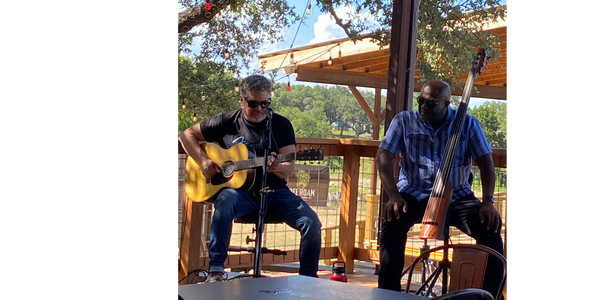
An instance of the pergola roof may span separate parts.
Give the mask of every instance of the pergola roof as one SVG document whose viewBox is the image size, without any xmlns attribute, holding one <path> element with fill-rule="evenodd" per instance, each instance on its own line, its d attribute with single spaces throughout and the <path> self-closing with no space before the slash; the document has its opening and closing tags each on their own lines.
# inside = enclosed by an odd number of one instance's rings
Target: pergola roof
<svg viewBox="0 0 600 300">
<path fill-rule="evenodd" d="M 296 79 L 298 81 L 387 89 L 387 77 L 389 62 L 389 46 L 385 47 L 380 50 L 378 45 L 369 38 L 363 38 L 355 43 L 347 38 L 342 38 L 259 55 L 259 66 L 266 71 L 282 69 L 284 74 L 298 73 Z M 500 49 L 501 55 L 496 61 L 489 61 L 488 66 L 476 80 L 472 96 L 475 97 L 506 100 L 507 72 L 507 59 L 506 42 L 507 34 L 505 21 L 500 21 L 489 26 L 485 30 L 498 35 L 502 40 Z M 419 92 L 422 86 L 419 81 L 418 68 L 415 73 L 415 92 Z M 452 90 L 452 95 L 462 95 L 462 88 Z M 296 64 L 290 64 L 290 55 L 293 51 Z M 463 74 L 459 78 L 465 82 L 468 74 Z M 340 48 L 342 52 L 342 59 L 338 58 Z M 332 62 L 331 66 L 327 63 L 331 56 Z"/>
</svg>

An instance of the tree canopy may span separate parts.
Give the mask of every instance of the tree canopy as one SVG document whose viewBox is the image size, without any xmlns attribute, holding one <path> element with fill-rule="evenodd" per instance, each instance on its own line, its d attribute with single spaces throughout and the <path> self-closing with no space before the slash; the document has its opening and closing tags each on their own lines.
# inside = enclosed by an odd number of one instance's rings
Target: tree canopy
<svg viewBox="0 0 600 300">
<path fill-rule="evenodd" d="M 238 94 L 232 87 L 240 80 L 242 70 L 251 73 L 261 72 L 257 67 L 250 66 L 251 59 L 258 56 L 258 49 L 267 43 L 282 42 L 284 30 L 304 19 L 305 6 L 298 8 L 290 6 L 287 0 L 210 0 L 210 10 L 206 1 L 179 0 L 179 106 L 186 105 L 186 109 L 181 109 L 179 116 L 179 131 L 192 125 L 194 113 L 198 121 L 220 112 L 231 110 L 239 107 Z M 485 47 L 492 60 L 500 54 L 494 47 L 500 44 L 499 38 L 482 30 L 484 26 L 496 20 L 505 19 L 506 7 L 501 0 L 475 0 L 463 1 L 421 0 L 419 6 L 417 49 L 419 54 L 415 62 L 419 70 L 420 80 L 439 79 L 445 80 L 455 87 L 462 86 L 457 76 L 468 71 L 475 53 L 474 47 Z M 354 97 L 346 87 L 305 86 L 296 85 L 287 93 L 285 83 L 274 84 L 275 92 L 273 106 L 276 111 L 291 119 L 298 137 L 331 137 L 330 127 L 332 123 L 342 124 L 340 136 L 345 129 L 353 129 L 357 138 L 362 133 L 372 132 L 371 123 Z M 307 0 L 306 6 L 312 5 L 313 11 L 327 12 L 352 40 L 367 34 L 382 47 L 390 43 L 392 0 Z M 506 103 L 499 104 L 491 102 L 470 111 L 479 118 L 494 147 L 506 147 L 506 124 L 499 115 L 505 114 Z M 373 108 L 374 96 L 372 92 L 366 91 L 362 94 L 369 105 Z M 200 51 L 193 53 L 190 48 L 195 39 L 200 46 Z M 350 13 L 341 13 L 341 8 L 351 8 Z M 453 96 L 451 100 L 455 107 L 459 98 Z"/>
<path fill-rule="evenodd" d="M 283 30 L 298 22 L 302 21 L 304 17 L 297 14 L 295 7 L 291 7 L 286 0 L 210 0 L 210 10 L 204 1 L 179 0 L 181 10 L 179 14 L 179 53 L 192 54 L 189 47 L 194 37 L 199 37 L 201 51 L 196 54 L 210 61 L 218 61 L 226 66 L 232 72 L 239 75 L 240 68 L 250 69 L 250 58 L 256 56 L 259 48 L 265 43 L 275 43 L 283 40 Z M 419 5 L 417 49 L 419 53 L 416 63 L 419 69 L 421 80 L 444 79 L 454 86 L 459 84 L 457 75 L 467 72 L 476 51 L 471 47 L 485 47 L 492 60 L 500 55 L 494 47 L 500 44 L 498 37 L 483 31 L 484 26 L 494 21 L 505 18 L 506 7 L 501 0 L 421 0 Z M 329 14 L 351 39 L 356 40 L 362 34 L 369 34 L 382 48 L 391 42 L 392 0 L 308 0 L 307 5 L 313 5 L 313 10 L 318 10 Z M 339 8 L 351 8 L 350 13 L 341 14 Z"/>
</svg>

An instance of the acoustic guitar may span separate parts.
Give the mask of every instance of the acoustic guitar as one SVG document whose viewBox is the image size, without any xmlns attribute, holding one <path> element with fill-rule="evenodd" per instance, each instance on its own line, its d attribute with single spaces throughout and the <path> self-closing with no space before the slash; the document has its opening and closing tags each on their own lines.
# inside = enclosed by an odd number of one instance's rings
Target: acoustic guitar
<svg viewBox="0 0 600 300">
<path fill-rule="evenodd" d="M 243 144 L 239 143 L 226 150 L 215 143 L 206 143 L 201 146 L 208 156 L 221 168 L 221 173 L 214 176 L 207 182 L 206 178 L 202 172 L 201 167 L 194 159 L 188 156 L 186 161 L 185 190 L 189 198 L 195 202 L 202 202 L 207 201 L 212 203 L 222 188 L 233 188 L 239 190 L 248 190 L 254 185 L 256 174 L 254 168 L 263 167 L 264 163 L 264 157 L 258 157 L 250 158 L 255 153 L 253 149 L 247 147 Z M 317 160 L 323 160 L 323 149 L 321 148 L 303 150 L 298 152 L 282 154 L 277 155 L 277 161 L 282 162 L 294 160 L 302 161 Z"/>
</svg>

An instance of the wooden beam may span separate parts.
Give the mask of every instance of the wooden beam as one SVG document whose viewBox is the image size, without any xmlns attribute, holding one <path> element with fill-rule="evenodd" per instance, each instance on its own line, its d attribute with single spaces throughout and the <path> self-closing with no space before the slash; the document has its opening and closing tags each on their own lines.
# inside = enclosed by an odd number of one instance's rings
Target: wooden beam
<svg viewBox="0 0 600 300">
<path fill-rule="evenodd" d="M 384 89 L 387 88 L 387 76 L 381 75 L 360 73 L 343 71 L 314 68 L 304 68 L 304 67 L 297 70 L 298 75 L 297 80 L 302 81 L 321 83 L 342 85 L 366 87 L 376 88 L 380 88 Z"/>
<path fill-rule="evenodd" d="M 304 67 L 298 69 L 298 75 L 297 80 L 302 81 L 326 84 L 331 84 L 352 86 L 374 88 L 387 89 L 387 76 L 379 74 L 371 74 L 355 72 Z M 506 100 L 507 96 L 507 91 L 506 87 L 480 85 L 476 84 L 472 96 L 474 97 Z M 414 82 L 414 92 L 420 92 L 423 82 Z M 456 88 L 451 91 L 453 95 L 458 96 L 462 95 L 462 89 Z"/>
<path fill-rule="evenodd" d="M 378 140 L 379 138 L 379 129 L 381 122 L 383 119 L 385 112 L 381 112 L 381 93 L 382 89 L 376 87 L 375 92 L 375 96 L 374 113 L 376 116 L 376 121 L 373 125 L 373 140 Z"/>
<path fill-rule="evenodd" d="M 355 97 L 373 124 L 377 123 L 377 119 L 366 101 L 360 92 L 356 87 L 357 86 L 348 86 Z"/>
<path fill-rule="evenodd" d="M 474 85 L 474 89 L 472 93 L 472 97 L 487 98 L 493 99 L 506 100 L 507 91 L 506 87 L 500 87 L 480 85 Z M 458 96 L 462 95 L 462 89 L 456 88 L 451 90 L 452 94 Z M 422 82 L 415 82 L 415 92 L 420 91 L 424 83 Z"/>
<path fill-rule="evenodd" d="M 363 57 L 373 56 L 372 52 L 381 52 L 385 55 L 385 51 L 380 51 L 379 46 L 371 41 L 371 38 L 364 38 L 356 41 L 356 43 L 346 38 L 316 44 L 298 47 L 291 50 L 285 50 L 259 55 L 259 67 L 265 71 L 278 70 L 285 67 L 295 66 L 299 66 L 318 61 L 328 61 L 331 52 L 331 57 L 337 59 L 337 53 L 338 43 L 341 44 L 342 52 L 343 56 L 363 55 Z M 290 53 L 293 51 L 296 64 L 289 63 L 290 57 Z"/>
<path fill-rule="evenodd" d="M 349 70 L 353 69 L 357 69 L 357 68 L 361 70 L 365 67 L 369 67 L 373 65 L 379 64 L 383 64 L 382 63 L 387 65 L 389 62 L 389 57 L 385 56 L 381 56 L 383 57 L 379 57 L 371 59 L 359 61 L 352 63 L 346 63 L 346 69 Z"/>
</svg>

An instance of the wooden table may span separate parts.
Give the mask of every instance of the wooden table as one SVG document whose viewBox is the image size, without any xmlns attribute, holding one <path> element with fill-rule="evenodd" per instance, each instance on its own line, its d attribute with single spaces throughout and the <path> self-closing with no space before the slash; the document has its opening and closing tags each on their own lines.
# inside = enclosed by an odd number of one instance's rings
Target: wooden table
<svg viewBox="0 0 600 300">
<path fill-rule="evenodd" d="M 292 276 L 236 279 L 230 281 L 183 285 L 179 286 L 179 295 L 185 300 L 216 299 L 239 300 L 237 299 L 262 300 L 279 299 L 283 300 L 294 299 L 313 300 L 317 299 L 340 300 L 387 300 L 391 299 L 400 300 L 421 300 L 428 299 L 427 297 L 376 288 L 372 288 L 359 285 L 297 275 Z"/>
</svg>

